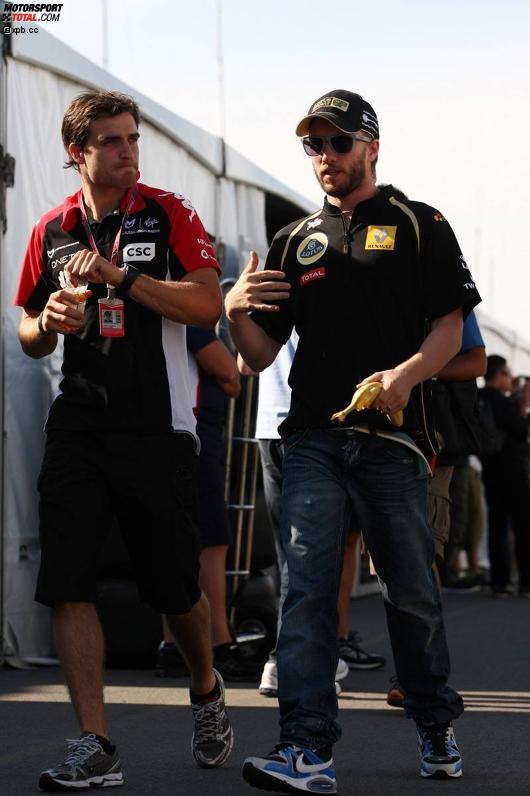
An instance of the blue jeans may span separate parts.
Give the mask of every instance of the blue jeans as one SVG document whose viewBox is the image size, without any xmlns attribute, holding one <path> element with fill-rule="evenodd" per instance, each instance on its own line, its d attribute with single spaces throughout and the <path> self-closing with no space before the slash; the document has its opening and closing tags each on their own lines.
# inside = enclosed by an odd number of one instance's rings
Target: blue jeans
<svg viewBox="0 0 530 796">
<path fill-rule="evenodd" d="M 337 597 L 341 573 L 345 534 L 352 518 L 361 529 L 381 583 L 397 676 L 406 693 L 405 710 L 410 717 L 439 723 L 458 717 L 464 709 L 461 697 L 447 685 L 450 667 L 438 589 L 433 574 L 434 542 L 427 518 L 427 494 L 428 474 L 420 473 L 417 455 L 399 443 L 359 432 L 308 429 L 291 434 L 285 441 L 281 534 L 289 572 L 289 589 L 284 606 L 277 655 L 278 664 L 281 741 L 312 747 L 328 746 L 340 738 L 341 731 L 337 719 L 338 709 L 334 683 L 337 660 Z"/>
</svg>

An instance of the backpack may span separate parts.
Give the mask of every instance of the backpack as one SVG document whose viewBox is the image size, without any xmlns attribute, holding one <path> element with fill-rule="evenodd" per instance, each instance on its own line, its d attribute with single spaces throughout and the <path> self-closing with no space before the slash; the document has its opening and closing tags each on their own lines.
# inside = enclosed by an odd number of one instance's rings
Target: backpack
<svg viewBox="0 0 530 796">
<path fill-rule="evenodd" d="M 505 434 L 496 424 L 491 404 L 477 388 L 475 380 L 457 381 L 447 381 L 435 380 L 433 384 L 433 398 L 436 429 L 442 437 L 443 452 L 451 456 L 475 454 L 481 456 L 486 456 L 499 452 L 505 442 Z"/>
</svg>

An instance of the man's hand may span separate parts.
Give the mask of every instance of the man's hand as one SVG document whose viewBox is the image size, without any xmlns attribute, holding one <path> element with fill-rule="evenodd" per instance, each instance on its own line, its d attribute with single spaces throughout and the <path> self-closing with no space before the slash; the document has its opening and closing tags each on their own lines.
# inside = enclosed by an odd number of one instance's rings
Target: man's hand
<svg viewBox="0 0 530 796">
<path fill-rule="evenodd" d="M 123 280 L 124 276 L 123 269 L 117 267 L 97 253 L 87 249 L 82 249 L 75 254 L 66 265 L 64 269 L 66 275 L 70 280 L 73 285 L 77 285 L 84 280 L 90 282 L 100 284 L 108 284 L 118 287 Z"/>
<path fill-rule="evenodd" d="M 68 334 L 76 332 L 82 327 L 84 319 L 84 314 L 76 309 L 79 302 L 79 297 L 65 289 L 62 289 L 51 294 L 45 307 L 42 313 L 41 323 L 43 328 L 46 332 L 56 332 L 64 334 Z M 87 297 L 93 294 L 87 289 Z"/>
<path fill-rule="evenodd" d="M 251 251 L 249 261 L 233 288 L 227 294 L 225 300 L 226 315 L 230 321 L 234 321 L 235 316 L 239 313 L 247 313 L 253 310 L 258 310 L 268 312 L 276 312 L 280 307 L 276 304 L 270 304 L 264 302 L 279 301 L 288 299 L 291 286 L 285 279 L 285 273 L 281 271 L 257 271 L 258 257 L 255 252 Z"/>
<path fill-rule="evenodd" d="M 371 408 L 380 410 L 386 414 L 392 414 L 405 408 L 408 403 L 412 389 L 415 385 L 405 370 L 391 369 L 372 374 L 355 386 L 359 387 L 370 382 L 379 382 L 383 384 L 383 388 Z"/>
<path fill-rule="evenodd" d="M 462 336 L 462 307 L 451 312 L 432 321 L 432 329 L 423 342 L 418 352 L 392 369 L 373 373 L 362 381 L 357 387 L 373 381 L 382 382 L 383 388 L 373 406 L 389 415 L 405 408 L 410 398 L 410 394 L 414 386 L 430 378 L 441 370 L 456 354 L 461 346 Z"/>
</svg>

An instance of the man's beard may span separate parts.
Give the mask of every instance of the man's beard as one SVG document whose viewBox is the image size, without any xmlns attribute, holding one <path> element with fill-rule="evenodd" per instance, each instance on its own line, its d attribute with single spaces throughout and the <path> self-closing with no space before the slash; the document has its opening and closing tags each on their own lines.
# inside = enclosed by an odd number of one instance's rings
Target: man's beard
<svg viewBox="0 0 530 796">
<path fill-rule="evenodd" d="M 344 181 L 341 185 L 337 185 L 334 187 L 329 186 L 320 178 L 315 169 L 315 175 L 321 187 L 327 195 L 338 198 L 342 198 L 349 195 L 363 184 L 366 174 L 366 165 L 363 160 L 356 164 L 352 164 L 348 169 L 341 170 L 341 176 Z"/>
</svg>

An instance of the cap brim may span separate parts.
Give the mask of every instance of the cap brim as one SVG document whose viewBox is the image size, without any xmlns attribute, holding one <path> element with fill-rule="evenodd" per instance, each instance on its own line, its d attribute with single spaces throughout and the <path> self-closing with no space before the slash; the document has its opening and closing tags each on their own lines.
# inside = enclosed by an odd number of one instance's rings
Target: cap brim
<svg viewBox="0 0 530 796">
<path fill-rule="evenodd" d="M 316 118 L 321 118 L 333 124 L 336 128 L 342 132 L 348 133 L 357 132 L 348 130 L 343 127 L 341 127 L 337 124 L 336 117 L 323 111 L 307 115 L 298 124 L 296 130 L 296 136 L 301 137 L 309 134 L 310 130 L 310 121 Z"/>
</svg>

